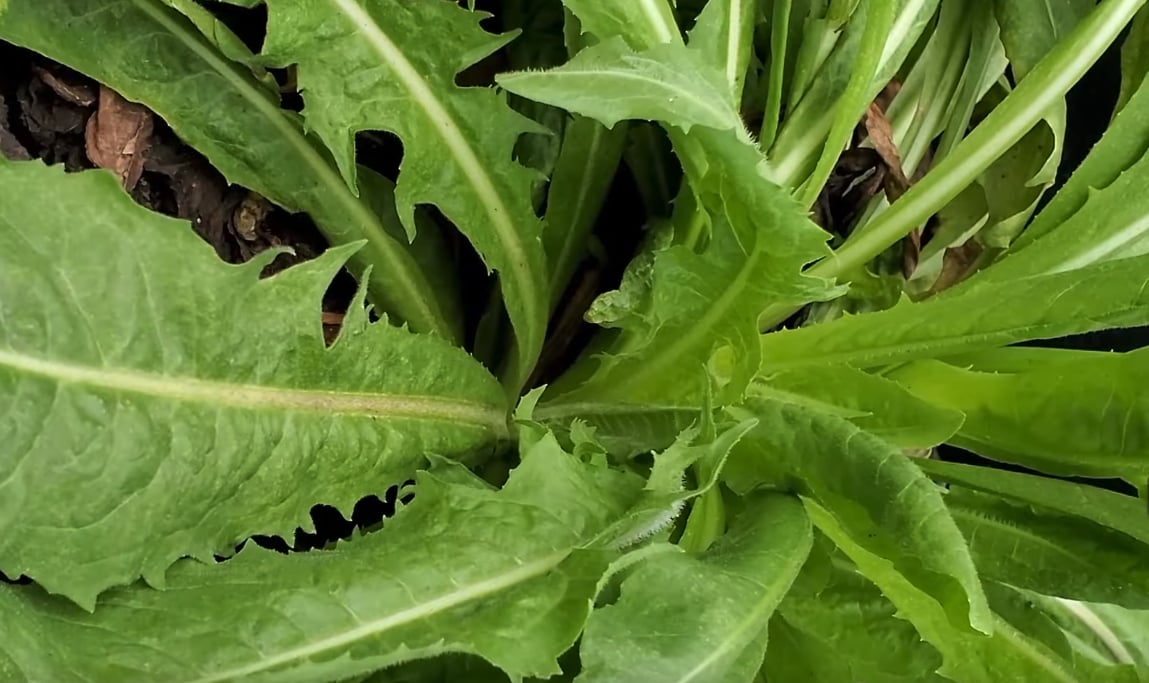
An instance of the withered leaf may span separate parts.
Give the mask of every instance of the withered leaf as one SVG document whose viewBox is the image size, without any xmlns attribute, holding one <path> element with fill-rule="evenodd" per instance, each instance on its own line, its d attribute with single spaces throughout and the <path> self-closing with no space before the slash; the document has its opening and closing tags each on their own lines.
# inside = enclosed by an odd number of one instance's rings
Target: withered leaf
<svg viewBox="0 0 1149 683">
<path fill-rule="evenodd" d="M 154 126 L 152 115 L 145 107 L 126 101 L 115 92 L 105 87 L 101 87 L 97 112 L 89 119 L 85 133 L 86 151 L 90 160 L 98 166 L 113 171 L 119 178 L 123 186 L 129 190 L 135 186 L 143 172 Z"/>
</svg>

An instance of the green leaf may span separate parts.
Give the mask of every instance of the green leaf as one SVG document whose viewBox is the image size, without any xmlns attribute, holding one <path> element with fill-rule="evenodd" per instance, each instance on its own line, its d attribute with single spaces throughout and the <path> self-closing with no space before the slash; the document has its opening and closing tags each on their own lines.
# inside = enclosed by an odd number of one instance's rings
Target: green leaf
<svg viewBox="0 0 1149 683">
<path fill-rule="evenodd" d="M 600 337 L 578 366 L 553 387 L 550 402 L 574 403 L 599 414 L 610 411 L 605 406 L 656 404 L 673 407 L 697 405 L 700 389 L 697 368 L 710 366 L 720 378 L 719 404 L 738 399 L 757 366 L 758 319 L 762 310 L 779 301 L 806 302 L 830 297 L 834 293 L 826 281 L 801 275 L 802 266 L 825 254 L 824 234 L 811 223 L 791 197 L 763 176 L 764 159 L 747 134 L 733 105 L 723 105 L 729 112 L 708 123 L 669 109 L 665 99 L 614 98 L 587 109 L 585 92 L 564 82 L 560 70 L 504 77 L 500 82 L 517 92 L 599 118 L 607 125 L 627 117 L 662 117 L 688 174 L 691 187 L 683 189 L 676 206 L 674 238 L 654 244 L 634 261 L 619 292 L 606 295 L 592 310 L 595 322 L 622 329 L 620 335 Z M 665 77 L 708 84 L 710 95 L 699 85 L 698 98 L 722 104 L 722 76 L 702 62 L 699 53 L 677 45 L 661 45 L 636 55 L 616 41 L 583 51 L 572 63 L 592 59 L 599 70 L 642 76 L 644 60 L 678 64 L 677 73 Z M 692 129 L 687 135 L 673 126 Z"/>
<path fill-rule="evenodd" d="M 865 4 L 865 21 L 861 41 L 851 66 L 849 78 L 845 88 L 835 104 L 833 116 L 828 135 L 813 172 L 798 191 L 798 202 L 807 207 L 814 205 L 832 173 L 844 149 L 850 146 L 854 130 L 876 94 L 873 86 L 881 68 L 887 44 L 897 16 L 897 2 L 893 0 L 871 0 Z"/>
<path fill-rule="evenodd" d="M 815 590 L 801 590 L 801 579 L 787 595 L 770 626 L 771 647 L 767 650 L 765 670 L 768 679 L 789 683 L 849 681 L 864 681 L 868 683 L 939 683 L 943 680 L 934 673 L 941 664 L 941 657 L 935 649 L 922 641 L 920 636 L 909 623 L 897 617 L 895 606 L 871 583 L 840 559 L 833 563 L 829 577 Z M 809 564 L 802 574 L 811 573 Z"/>
<path fill-rule="evenodd" d="M 1118 101 L 1115 107 L 1115 114 L 1123 110 L 1135 93 L 1140 88 L 1149 72 L 1149 11 L 1143 8 L 1135 17 L 1131 25 L 1129 34 L 1122 45 L 1121 58 L 1121 83 Z"/>
<path fill-rule="evenodd" d="M 1138 679 L 1127 670 L 1095 666 L 1081 659 L 1071 661 L 1065 657 L 1070 653 L 1057 651 L 996 613 L 992 613 L 993 635 L 974 634 L 954 627 L 939 604 L 914 586 L 885 559 L 866 550 L 847 534 L 838 521 L 815 503 L 806 500 L 808 512 L 816 527 L 832 539 L 897 608 L 899 617 L 911 621 L 925 641 L 934 646 L 943 655 L 943 666 L 937 673 L 957 683 L 1015 683 L 1019 681 L 1057 681 L 1061 683 L 1132 683 Z"/>
<path fill-rule="evenodd" d="M 920 303 L 903 304 L 889 310 L 843 318 L 830 323 L 763 335 L 761 341 L 765 371 L 771 372 L 828 363 L 848 363 L 865 368 L 924 358 L 941 357 L 1007 345 L 1029 340 L 1054 338 L 1108 328 L 1129 327 L 1149 322 L 1149 294 L 1143 286 L 1147 257 L 1138 257 L 1066 272 L 1035 276 L 965 288 Z"/>
<path fill-rule="evenodd" d="M 1038 274 L 1075 270 L 1094 264 L 1142 255 L 1149 252 L 1149 224 L 1144 220 L 1149 204 L 1141 190 L 1149 177 L 1149 163 L 1142 155 L 1149 145 L 1149 89 L 1142 89 L 1118 116 L 1101 141 L 1059 194 L 1026 231 L 1021 242 L 1023 247 L 971 281 L 971 285 Z"/>
<path fill-rule="evenodd" d="M 280 108 L 278 98 L 252 77 L 248 68 L 228 60 L 191 23 L 158 0 L 63 0 L 46 4 L 36 0 L 14 0 L 0 19 L 0 38 L 45 54 L 108 85 L 128 99 L 145 104 L 167 122 L 183 140 L 206 156 L 229 181 L 251 189 L 289 210 L 309 213 L 334 245 L 367 241 L 351 262 L 357 274 L 371 266 L 370 295 L 375 305 L 398 316 L 418 331 L 434 331 L 451 340 L 461 336 L 461 322 L 451 289 L 436 287 L 433 274 L 422 270 L 404 246 L 406 239 L 395 220 L 379 216 L 351 193 L 322 149 L 305 135 L 297 119 Z M 100 41 L 74 40 L 80 35 L 100 35 Z"/>
<path fill-rule="evenodd" d="M 305 6 L 293 1 L 271 0 L 264 59 L 277 66 L 296 64 L 300 88 L 304 92 L 306 123 L 330 147 L 346 179 L 355 188 L 354 134 L 363 130 L 388 130 L 404 141 L 404 157 L 396 193 L 400 219 L 412 231 L 414 206 L 425 203 L 434 204 L 468 237 L 489 268 L 496 270 L 519 345 L 508 382 L 517 387 L 526 378 L 541 348 L 548 314 L 546 265 L 541 243 L 541 224 L 533 213 L 530 194 L 533 172 L 512 161 L 513 147 L 521 134 L 534 129 L 530 122 L 508 108 L 500 95 L 490 88 L 460 88 L 454 83 L 457 73 L 506 44 L 510 37 L 490 35 L 478 26 L 485 15 L 465 10 L 448 0 L 412 3 L 399 0 L 327 0 Z"/>
<path fill-rule="evenodd" d="M 1020 503 L 1024 503 L 1060 514 L 1087 520 L 1097 525 L 1123 534 L 1149 548 L 1149 518 L 1144 514 L 1145 504 L 1137 498 L 1098 488 L 1045 477 L 1006 471 L 1000 469 L 959 464 L 930 459 L 920 459 L 915 462 L 930 476 L 943 482 L 959 485 L 967 489 L 989 493 Z"/>
<path fill-rule="evenodd" d="M 1027 593 L 1029 597 L 1062 629 L 1074 649 L 1102 663 L 1135 665 L 1139 668 L 1143 681 L 1149 669 L 1149 611 L 1128 609 L 1115 605 L 1074 601 Z"/>
<path fill-rule="evenodd" d="M 723 405 L 737 401 L 759 364 L 757 319 L 764 308 L 780 300 L 803 301 L 830 297 L 827 282 L 800 275 L 801 267 L 824 250 L 823 233 L 810 223 L 787 194 L 757 174 L 760 153 L 728 133 L 697 129 L 690 139 L 702 144 L 710 163 L 703 176 L 690 178 L 707 210 L 705 216 L 688 203 L 682 201 L 682 213 L 692 228 L 696 222 L 712 221 L 709 241 L 701 255 L 682 243 L 654 252 L 651 267 L 641 283 L 645 290 L 620 324 L 624 333 L 587 353 L 577 371 L 554 386 L 555 397 L 548 402 L 579 404 L 584 406 L 632 404 L 645 411 L 649 405 L 697 406 L 701 390 L 697 368 L 708 367 L 721 379 L 716 401 Z M 682 230 L 675 238 L 689 240 L 690 230 Z"/>
<path fill-rule="evenodd" d="M 837 417 L 776 401 L 753 399 L 743 408 L 729 410 L 734 416 L 753 415 L 760 425 L 736 446 L 726 467 L 725 479 L 736 492 L 745 492 L 764 484 L 792 489 L 819 502 L 854 542 L 888 560 L 905 579 L 942 604 L 954 627 L 988 631 L 990 617 L 972 559 L 962 535 L 946 509 L 940 491 L 909 459 L 892 446 Z"/>
<path fill-rule="evenodd" d="M 552 308 L 556 306 L 586 254 L 591 235 L 620 163 L 626 138 L 627 127 L 622 125 L 609 130 L 593 120 L 576 117 L 567 126 L 549 190 L 543 238 L 551 275 L 550 301 Z"/>
<path fill-rule="evenodd" d="M 501 492 L 440 481 L 433 474 L 419 473 L 414 501 L 377 532 L 328 550 L 284 556 L 252 546 L 222 566 L 183 561 L 172 569 L 167 591 L 156 591 L 138 585 L 108 592 L 91 615 L 32 586 L 0 586 L 0 673 L 5 681 L 109 683 L 128 681 L 337 681 L 412 659 L 456 652 L 477 654 L 515 676 L 559 674 L 556 658 L 573 644 L 587 619 L 598 580 L 613 555 L 603 550 L 578 550 L 578 546 L 601 530 L 621 503 L 603 491 L 602 479 L 611 476 L 602 466 L 582 463 L 561 450 L 551 436 L 523 449 L 523 462 Z"/>
<path fill-rule="evenodd" d="M 604 541 L 618 547 L 626 547 L 637 543 L 670 526 L 678 517 L 687 501 L 714 493 L 719 477 L 732 450 L 758 423 L 751 419 L 729 427 L 719 434 L 713 433 L 712 423 L 707 430 L 689 429 L 680 434 L 673 445 L 665 451 L 654 456 L 654 464 L 642 495 L 620 519 L 603 533 Z M 705 468 L 695 489 L 687 489 L 684 484 L 687 471 L 697 464 Z"/>
<path fill-rule="evenodd" d="M 1019 81 L 1025 77 L 1034 66 L 1073 30 L 1076 26 L 1097 5 L 1093 0 L 993 0 L 997 18 L 1001 31 L 1001 39 L 1011 63 L 1015 79 Z"/>
<path fill-rule="evenodd" d="M 722 71 L 707 63 L 696 53 L 679 44 L 661 44 L 641 52 L 634 52 L 621 38 L 612 38 L 581 51 L 565 65 L 544 71 L 530 71 L 502 74 L 496 78 L 499 85 L 516 94 L 595 119 L 610 128 L 622 120 L 636 119 L 660 121 L 687 131 L 696 126 L 725 130 L 742 130 L 741 121 Z"/>
<path fill-rule="evenodd" d="M 752 45 L 757 9 L 757 0 L 710 0 L 698 18 L 689 36 L 690 49 L 701 51 L 707 61 L 722 71 L 730 94 L 730 100 L 736 104 L 741 103 L 747 74 L 753 50 Z"/>
<path fill-rule="evenodd" d="M 959 429 L 964 418 L 960 412 L 933 405 L 916 396 L 891 380 L 845 365 L 825 365 L 808 367 L 767 376 L 757 380 L 750 390 L 752 395 L 798 404 L 845 418 L 864 430 L 902 448 L 930 448 L 946 441 Z"/>
<path fill-rule="evenodd" d="M 954 486 L 946 497 L 947 506 L 968 542 L 982 577 L 1045 594 L 1080 600 L 1115 603 L 1134 608 L 1149 608 L 1149 547 L 1119 532 L 1081 518 L 1033 506 L 1016 504 L 991 495 L 974 492 Z"/>
<path fill-rule="evenodd" d="M 1057 474 L 1092 476 L 1143 476 L 1149 473 L 1149 431 L 1145 413 L 1149 408 L 1142 386 L 1149 374 L 1149 353 L 1139 351 L 1126 354 L 1106 354 L 1073 362 L 1056 363 L 1016 373 L 993 373 L 969 371 L 939 362 L 919 362 L 900 368 L 890 376 L 933 404 L 962 411 L 967 419 L 953 442 L 989 457 Z"/>
<path fill-rule="evenodd" d="M 674 17 L 671 2 L 666 0 L 563 0 L 563 4 L 578 17 L 583 31 L 604 40 L 618 36 L 623 37 L 631 47 L 638 50 L 662 43 L 682 43 L 682 38 Z"/>
<path fill-rule="evenodd" d="M 770 494 L 751 502 L 732 528 L 709 552 L 697 557 L 681 552 L 663 552 L 646 559 L 622 583 L 618 602 L 595 610 L 588 621 L 580 649 L 583 672 L 576 680 L 581 683 L 600 681 L 717 682 L 752 681 L 765 653 L 768 621 L 804 563 L 812 543 L 811 527 L 800 503 L 792 497 Z"/>
<path fill-rule="evenodd" d="M 867 12 L 860 9 L 849 20 L 840 39 L 836 37 L 839 27 L 827 26 L 822 29 L 835 39 L 832 52 L 817 71 L 810 85 L 803 90 L 801 99 L 794 103 L 770 152 L 770 177 L 784 187 L 793 188 L 800 186 L 814 167 L 825 145 L 838 108 L 837 104 L 848 86 L 860 53 Z M 872 100 L 896 75 L 920 36 L 932 20 L 939 4 L 938 0 L 887 0 L 897 4 L 897 14 L 885 42 L 889 49 L 884 51 L 868 88 L 867 102 Z"/>
<path fill-rule="evenodd" d="M 5 418 L 0 450 L 0 569 L 10 575 L 28 574 L 50 592 L 61 593 L 90 608 L 100 590 L 145 576 L 152 585 L 162 585 L 166 567 L 185 554 L 208 560 L 254 533 L 289 534 L 296 526 L 311 527 L 307 512 L 318 500 L 348 511 L 355 501 L 410 476 L 428 453 L 465 457 L 490 449 L 506 433 L 504 392 L 482 366 L 446 341 L 367 321 L 361 298 L 352 304 L 336 345 L 325 348 L 318 312 L 323 294 L 352 251 L 345 246 L 265 281 L 258 278 L 274 251 L 244 266 L 227 266 L 182 222 L 157 216 L 133 203 L 109 174 L 99 171 L 71 175 L 35 162 L 0 164 L 0 320 L 0 382 Z"/>
</svg>

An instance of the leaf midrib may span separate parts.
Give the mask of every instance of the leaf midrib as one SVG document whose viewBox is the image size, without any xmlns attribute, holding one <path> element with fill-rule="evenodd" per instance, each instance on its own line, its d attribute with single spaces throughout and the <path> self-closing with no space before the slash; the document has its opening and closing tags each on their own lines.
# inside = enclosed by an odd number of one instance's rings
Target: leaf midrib
<svg viewBox="0 0 1149 683">
<path fill-rule="evenodd" d="M 248 411 L 273 409 L 294 411 L 447 422 L 455 426 L 477 427 L 506 436 L 505 415 L 499 407 L 470 401 L 429 396 L 311 390 L 249 384 L 234 384 L 191 377 L 148 374 L 135 370 L 112 368 L 96 368 L 44 359 L 6 349 L 0 349 L 0 368 L 57 382 L 176 401 L 228 407 Z"/>
<path fill-rule="evenodd" d="M 258 662 L 215 673 L 188 681 L 188 683 L 218 683 L 222 681 L 237 680 L 293 662 L 310 658 L 421 620 L 425 620 L 455 607 L 476 601 L 547 573 L 553 569 L 571 554 L 569 550 L 562 550 L 527 563 L 516 564 L 514 568 L 462 586 L 456 586 L 454 590 L 416 605 L 298 647 L 292 648 L 267 657 Z"/>
<path fill-rule="evenodd" d="M 179 23 L 172 21 L 164 8 L 156 7 L 153 0 L 131 0 L 142 12 L 179 40 L 215 72 L 222 77 L 269 122 L 271 126 L 296 152 L 328 191 L 325 196 L 332 197 L 356 220 L 362 235 L 386 263 L 386 271 L 391 278 L 390 284 L 400 286 L 404 291 L 402 298 L 417 305 L 424 323 L 434 323 L 435 330 L 446 338 L 451 339 L 449 327 L 434 303 L 428 300 L 424 293 L 430 290 L 418 273 L 411 273 L 411 264 L 396 254 L 397 245 L 387 234 L 371 211 L 350 193 L 349 189 L 335 170 L 303 136 L 277 105 L 266 98 L 235 70 L 235 65 L 222 59 Z M 273 201 L 283 198 L 273 197 Z"/>
<path fill-rule="evenodd" d="M 536 287 L 536 283 L 545 281 L 542 277 L 534 278 L 533 259 L 528 255 L 508 209 L 486 168 L 461 132 L 461 128 L 435 94 L 426 80 L 373 18 L 354 0 L 327 0 L 348 20 L 367 43 L 393 71 L 415 103 L 422 111 L 459 166 L 486 213 L 518 289 L 528 309 L 528 318 L 532 321 L 545 320 L 545 288 Z M 537 339 L 532 339 L 524 346 L 533 347 Z"/>
</svg>

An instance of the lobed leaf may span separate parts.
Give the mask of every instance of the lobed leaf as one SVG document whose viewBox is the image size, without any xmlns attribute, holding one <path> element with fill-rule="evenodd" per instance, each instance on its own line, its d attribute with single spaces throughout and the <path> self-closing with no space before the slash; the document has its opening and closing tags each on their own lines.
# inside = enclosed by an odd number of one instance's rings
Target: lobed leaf
<svg viewBox="0 0 1149 683">
<path fill-rule="evenodd" d="M 539 223 L 531 205 L 532 172 L 512 161 L 513 150 L 519 135 L 533 129 L 528 120 L 513 112 L 495 91 L 485 88 L 460 88 L 454 81 L 459 72 L 508 43 L 510 36 L 489 35 L 478 25 L 485 15 L 463 9 L 449 0 L 327 0 L 304 4 L 291 0 L 269 0 L 268 36 L 263 49 L 263 59 L 277 66 L 296 65 L 308 125 L 329 147 L 349 184 L 356 188 L 355 134 L 366 129 L 394 132 L 404 143 L 404 158 L 396 193 L 399 216 L 410 232 L 414 229 L 413 214 L 416 204 L 434 204 L 469 238 L 489 268 L 498 272 L 506 306 L 519 343 L 508 381 L 516 387 L 524 382 L 541 348 L 548 315 L 548 279 Z"/>
<path fill-rule="evenodd" d="M 215 48 L 192 23 L 159 0 L 64 0 L 48 3 L 37 0 L 14 0 L 0 19 L 0 38 L 36 51 L 91 76 L 131 100 L 145 104 L 171 126 L 182 139 L 206 156 L 229 181 L 251 189 L 289 210 L 307 212 L 335 245 L 367 241 L 351 260 L 360 274 L 372 265 L 370 291 L 372 302 L 420 331 L 432 331 L 452 340 L 460 336 L 461 322 L 453 292 L 437 276 L 438 269 L 422 269 L 403 243 L 407 241 L 396 220 L 375 213 L 346 187 L 325 152 L 307 136 L 294 116 L 280 108 L 277 93 L 271 93 L 241 64 L 232 62 Z M 235 40 L 230 42 L 231 50 L 242 49 Z"/>
<path fill-rule="evenodd" d="M 403 661 L 455 652 L 476 654 L 515 676 L 548 676 L 559 673 L 556 658 L 574 643 L 588 615 L 598 580 L 614 554 L 577 548 L 602 529 L 625 503 L 610 496 L 612 490 L 635 493 L 601 465 L 582 464 L 560 449 L 552 437 L 545 436 L 523 449 L 523 460 L 502 492 L 440 480 L 434 472 L 418 474 L 415 499 L 380 531 L 327 550 L 286 556 L 251 547 L 221 566 L 185 561 L 174 567 L 165 592 L 137 585 L 108 592 L 92 615 L 33 586 L 0 586 L 0 673 L 5 681 L 72 683 L 266 681 L 327 682 L 362 675 Z M 604 477 L 617 483 L 603 488 Z"/>
<path fill-rule="evenodd" d="M 6 575 L 29 575 L 50 592 L 64 594 L 90 609 L 98 592 L 143 576 L 160 586 L 167 566 L 187 554 L 207 560 L 254 533 L 287 534 L 298 526 L 309 527 L 308 510 L 319 500 L 346 510 L 357 500 L 409 477 L 429 453 L 473 458 L 506 437 L 506 405 L 500 387 L 481 365 L 443 340 L 368 321 L 361 297 L 352 305 L 336 345 L 325 348 L 318 310 L 325 290 L 354 248 L 343 247 L 265 281 L 258 276 L 274 252 L 243 266 L 227 266 L 183 223 L 153 214 L 133 203 L 110 175 L 98 171 L 71 175 L 35 162 L 0 164 L 0 321 L 0 413 L 7 415 L 0 428 L 0 565 Z"/>
</svg>

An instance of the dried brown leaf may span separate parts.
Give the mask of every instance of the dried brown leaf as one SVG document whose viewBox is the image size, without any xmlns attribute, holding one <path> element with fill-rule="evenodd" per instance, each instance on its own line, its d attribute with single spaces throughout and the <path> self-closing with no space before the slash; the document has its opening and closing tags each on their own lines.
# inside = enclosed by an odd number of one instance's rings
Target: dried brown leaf
<svg viewBox="0 0 1149 683">
<path fill-rule="evenodd" d="M 125 189 L 131 190 L 137 183 L 143 172 L 154 126 L 152 115 L 145 107 L 125 100 L 113 91 L 101 86 L 97 112 L 89 119 L 85 133 L 86 151 L 89 158 L 97 166 L 113 171 L 119 178 Z"/>
</svg>

